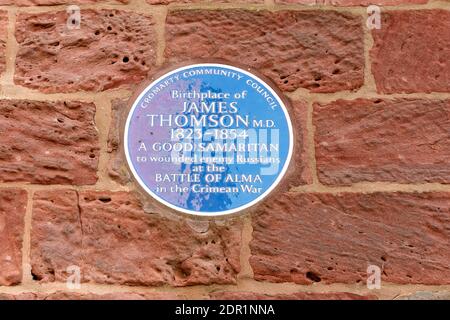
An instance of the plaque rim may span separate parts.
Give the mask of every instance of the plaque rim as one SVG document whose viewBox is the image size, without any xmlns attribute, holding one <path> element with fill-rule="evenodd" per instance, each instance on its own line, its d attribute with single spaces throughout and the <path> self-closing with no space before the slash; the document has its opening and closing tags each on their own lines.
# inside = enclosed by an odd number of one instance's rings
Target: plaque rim
<svg viewBox="0 0 450 320">
<path fill-rule="evenodd" d="M 166 68 L 158 73 L 155 77 L 139 86 L 134 94 L 130 97 L 123 130 L 123 149 L 128 168 L 131 172 L 134 179 L 143 191 L 159 203 L 175 211 L 197 217 L 218 217 L 236 214 L 256 205 L 269 196 L 276 188 L 280 186 L 280 183 L 285 176 L 290 166 L 294 150 L 294 131 L 286 100 L 279 92 L 281 92 L 274 84 L 270 85 L 271 79 L 254 73 L 251 68 L 238 67 L 221 61 L 217 62 L 191 62 L 183 64 L 178 64 L 172 68 Z M 222 211 L 214 211 L 208 212 L 191 210 L 179 207 L 165 200 L 153 192 L 144 182 L 137 172 L 131 160 L 128 148 L 128 133 L 132 116 L 140 101 L 150 88 L 163 79 L 175 73 L 195 67 L 224 67 L 244 74 L 254 79 L 263 84 L 276 99 L 280 106 L 286 118 L 289 134 L 290 143 L 288 152 L 284 166 L 275 181 L 260 195 L 251 201 L 245 204 L 235 208 Z"/>
</svg>

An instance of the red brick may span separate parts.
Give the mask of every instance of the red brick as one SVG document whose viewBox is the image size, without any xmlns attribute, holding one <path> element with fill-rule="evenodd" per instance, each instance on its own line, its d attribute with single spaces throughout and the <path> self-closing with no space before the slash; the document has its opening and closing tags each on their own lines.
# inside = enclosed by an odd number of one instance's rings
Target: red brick
<svg viewBox="0 0 450 320">
<path fill-rule="evenodd" d="M 359 88 L 363 83 L 363 72 L 364 66 L 362 21 L 361 17 L 350 14 L 330 11 L 279 11 L 275 12 L 234 10 L 187 10 L 169 12 L 166 22 L 166 44 L 165 57 L 172 62 L 179 62 L 191 58 L 221 58 L 232 62 L 254 67 L 273 80 L 282 90 L 293 91 L 299 88 L 305 88 L 313 92 L 332 92 Z"/>
<path fill-rule="evenodd" d="M 34 197 L 33 216 L 32 247 L 31 253 L 32 269 L 35 278 L 44 282 L 55 281 L 65 281 L 67 277 L 66 268 L 71 265 L 79 265 L 84 282 L 136 285 L 170 285 L 177 286 L 218 283 L 223 284 L 234 283 L 240 268 L 239 263 L 241 228 L 239 221 L 230 222 L 223 226 L 211 222 L 208 230 L 196 231 L 186 220 L 176 221 L 154 214 L 144 212 L 140 201 L 131 194 L 120 192 L 62 191 L 38 191 Z"/>
<path fill-rule="evenodd" d="M 390 5 L 413 4 L 423 4 L 428 2 L 428 0 L 275 0 L 275 3 L 286 4 L 313 4 L 322 5 L 345 6 L 367 6 L 372 4 L 377 5 L 389 6 Z"/>
<path fill-rule="evenodd" d="M 107 0 L 0 0 L 0 5 L 5 5 L 28 6 L 49 6 L 65 4 L 86 4 L 106 2 L 111 2 Z M 126 3 L 130 2 L 129 1 L 129 0 L 117 0 L 117 2 Z"/>
<path fill-rule="evenodd" d="M 103 294 L 98 294 L 88 293 L 86 294 L 82 293 L 64 292 L 60 291 L 55 293 L 47 295 L 44 300 L 174 300 L 181 299 L 184 297 L 175 293 L 163 292 L 154 293 L 156 292 L 148 293 L 119 292 Z"/>
<path fill-rule="evenodd" d="M 27 194 L 25 190 L 11 189 L 1 189 L 0 192 L 0 285 L 13 285 L 21 283 L 22 273 L 22 246 L 24 222 L 27 200 Z"/>
<path fill-rule="evenodd" d="M 91 103 L 75 102 L 45 102 L 22 100 L 0 100 L 0 182 L 24 182 L 44 184 L 94 184 L 97 179 L 96 173 L 99 154 L 99 147 L 98 134 L 94 123 L 95 105 Z"/>
<path fill-rule="evenodd" d="M 450 10 L 430 10 L 392 11 L 382 13 L 382 25 L 380 30 L 373 29 L 374 45 L 371 51 L 372 69 L 378 91 L 382 93 L 444 92 L 450 92 Z"/>
<path fill-rule="evenodd" d="M 206 3 L 210 4 L 221 3 L 243 3 L 241 4 L 250 3 L 256 3 L 263 4 L 265 0 L 145 0 L 150 4 L 159 4 L 163 5 L 174 4 L 178 4 L 199 3 Z"/>
<path fill-rule="evenodd" d="M 274 0 L 275 4 L 305 4 L 312 5 L 321 4 L 322 0 Z"/>
<path fill-rule="evenodd" d="M 248 292 L 215 292 L 210 294 L 210 299 L 223 300 L 373 300 L 377 298 L 374 296 L 367 296 L 344 292 L 314 293 L 316 292 L 301 292 L 281 294 L 267 294 Z"/>
<path fill-rule="evenodd" d="M 15 82 L 20 85 L 47 93 L 51 92 L 100 91 L 113 88 L 124 87 L 128 88 L 144 79 L 155 62 L 155 36 L 152 17 L 126 11 L 114 10 L 81 10 L 81 28 L 73 30 L 69 30 L 66 25 L 67 15 L 66 11 L 34 14 L 19 14 L 16 25 L 16 38 L 19 45 L 16 61 Z"/>
<path fill-rule="evenodd" d="M 27 292 L 25 293 L 14 294 L 0 293 L 0 301 L 7 300 L 37 300 L 38 294 L 36 293 Z"/>
<path fill-rule="evenodd" d="M 374 182 L 378 181 L 404 183 L 424 183 L 431 182 L 450 183 L 450 146 L 448 142 L 450 138 L 450 100 L 408 100 L 404 99 L 386 100 L 379 99 L 372 100 L 358 99 L 351 101 L 340 100 L 324 105 L 315 104 L 314 109 L 314 116 L 316 156 L 319 179 L 322 183 L 332 185 L 348 185 L 353 183 L 367 181 Z"/>
<path fill-rule="evenodd" d="M 266 203 L 252 219 L 253 227 L 253 238 L 250 245 L 252 254 L 250 261 L 256 279 L 261 281 L 286 282 L 309 284 L 314 282 L 331 283 L 365 283 L 367 278 L 367 266 L 376 265 L 382 268 L 382 281 L 403 284 L 450 284 L 450 250 L 448 244 L 450 240 L 450 193 L 403 193 L 395 192 L 362 194 L 355 193 L 323 194 L 284 193 L 271 203 Z"/>
<path fill-rule="evenodd" d="M 6 50 L 7 32 L 8 20 L 8 16 L 6 11 L 0 11 L 0 74 L 4 72 L 6 68 Z"/>
<path fill-rule="evenodd" d="M 91 3 L 112 2 L 107 0 L 0 0 L 0 5 L 5 6 L 14 5 L 22 7 L 33 6 L 52 6 L 62 4 L 87 4 Z M 116 2 L 127 3 L 130 1 L 128 0 L 116 0 Z"/>
<path fill-rule="evenodd" d="M 69 190 L 56 190 L 47 192 L 43 191 L 35 193 L 33 207 L 32 233 L 31 242 L 31 255 L 32 275 L 35 280 L 52 281 L 65 281 L 69 275 L 66 271 L 68 267 L 73 265 L 81 267 L 82 257 L 82 237 L 80 208 L 78 206 L 78 196 L 77 192 Z"/>
<path fill-rule="evenodd" d="M 184 297 L 174 293 L 169 293 L 163 292 L 159 293 L 145 293 L 123 292 L 119 292 L 103 294 L 86 293 L 68 292 L 58 291 L 54 293 L 31 293 L 31 292 L 16 294 L 4 294 L 0 293 L 0 300 L 172 300 L 183 299 Z"/>
<path fill-rule="evenodd" d="M 343 6 L 368 6 L 373 4 L 375 5 L 390 6 L 406 4 L 424 4 L 428 2 L 428 0 L 322 0 L 324 4 L 328 5 Z"/>
</svg>

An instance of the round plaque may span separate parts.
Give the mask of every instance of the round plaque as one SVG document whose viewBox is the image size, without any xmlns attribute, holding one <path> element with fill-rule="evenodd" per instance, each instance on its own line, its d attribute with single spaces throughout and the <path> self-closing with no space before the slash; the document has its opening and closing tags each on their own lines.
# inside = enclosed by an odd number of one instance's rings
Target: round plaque
<svg viewBox="0 0 450 320">
<path fill-rule="evenodd" d="M 230 65 L 214 63 L 202 63 L 185 66 L 171 71 L 158 78 L 145 88 L 133 102 L 126 121 L 124 133 L 124 147 L 127 161 L 135 179 L 146 192 L 164 205 L 181 212 L 202 216 L 214 216 L 234 213 L 247 208 L 259 202 L 275 188 L 287 170 L 293 151 L 293 136 L 292 125 L 285 104 L 277 93 L 263 80 L 250 72 Z"/>
</svg>

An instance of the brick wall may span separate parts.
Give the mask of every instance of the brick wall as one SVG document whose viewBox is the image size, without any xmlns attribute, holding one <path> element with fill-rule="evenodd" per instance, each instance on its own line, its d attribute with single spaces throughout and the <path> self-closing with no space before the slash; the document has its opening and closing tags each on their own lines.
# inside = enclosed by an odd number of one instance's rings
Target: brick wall
<svg viewBox="0 0 450 320">
<path fill-rule="evenodd" d="M 0 299 L 107 299 L 226 298 L 337 299 L 450 298 L 450 1 L 421 0 L 244 0 L 240 1 L 138 0 L 105 1 L 87 0 L 0 0 L 0 271 Z M 289 190 L 280 191 L 251 211 L 232 219 L 212 221 L 190 220 L 161 210 L 137 194 L 120 155 L 119 123 L 135 85 L 165 65 L 199 57 L 221 58 L 249 65 L 272 79 L 291 100 L 299 147 L 293 160 L 295 169 L 286 179 Z M 366 28 L 366 5 L 373 3 L 383 5 L 381 29 L 371 31 Z M 81 6 L 81 29 L 68 31 L 66 7 L 71 3 Z M 366 288 L 368 265 L 380 266 L 383 280 L 379 291 Z M 80 290 L 69 290 L 66 286 L 70 266 L 80 266 L 83 284 Z"/>
</svg>

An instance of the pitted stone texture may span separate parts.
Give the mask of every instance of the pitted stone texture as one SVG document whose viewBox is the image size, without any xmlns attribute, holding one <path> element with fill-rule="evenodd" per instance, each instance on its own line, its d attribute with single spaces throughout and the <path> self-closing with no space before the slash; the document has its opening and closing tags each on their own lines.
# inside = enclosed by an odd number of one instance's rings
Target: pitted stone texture
<svg viewBox="0 0 450 320">
<path fill-rule="evenodd" d="M 103 294 L 85 293 L 84 293 L 58 291 L 54 293 L 31 293 L 31 292 L 16 294 L 4 294 L 0 293 L 0 300 L 172 300 L 183 299 L 184 297 L 174 293 L 163 292 L 159 293 L 145 293 L 123 292 L 119 292 Z"/>
<path fill-rule="evenodd" d="M 66 281 L 66 268 L 71 265 L 80 265 L 83 282 L 136 285 L 166 285 L 179 286 L 216 283 L 223 284 L 235 283 L 240 267 L 239 259 L 241 234 L 241 223 L 237 221 L 220 226 L 211 222 L 208 230 L 196 231 L 185 221 L 173 221 L 156 214 L 148 214 L 143 211 L 139 202 L 132 194 L 121 192 L 79 192 L 70 190 L 60 191 L 43 191 L 35 193 L 34 202 L 31 258 L 34 277 L 44 282 L 55 281 Z"/>
<path fill-rule="evenodd" d="M 313 4 L 322 5 L 345 6 L 359 6 L 380 5 L 388 6 L 390 5 L 413 4 L 423 4 L 428 2 L 428 0 L 275 0 L 275 3 L 286 4 Z"/>
<path fill-rule="evenodd" d="M 49 6 L 65 4 L 90 4 L 106 2 L 113 2 L 115 1 L 103 0 L 0 0 L 0 5 L 5 5 L 28 6 Z M 124 3 L 128 3 L 130 0 L 118 0 L 115 2 Z"/>
<path fill-rule="evenodd" d="M 362 193 L 322 194 L 286 193 L 259 209 L 252 219 L 253 227 L 253 238 L 250 244 L 252 254 L 250 260 L 255 279 L 262 281 L 289 282 L 308 284 L 315 282 L 330 283 L 366 283 L 368 265 L 378 266 L 382 271 L 382 281 L 403 284 L 432 284 L 439 285 L 450 284 L 450 249 L 448 245 L 450 238 L 450 193 Z"/>
<path fill-rule="evenodd" d="M 349 185 L 353 183 L 366 181 L 373 182 L 378 181 L 400 183 L 424 183 L 431 182 L 450 183 L 450 106 L 450 100 L 408 100 L 404 99 L 390 100 L 372 100 L 359 99 L 350 101 L 340 100 L 324 105 L 314 104 L 313 122 L 315 127 L 316 159 L 319 178 L 322 183 L 330 185 Z"/>
<path fill-rule="evenodd" d="M 91 103 L 77 102 L 45 102 L 22 100 L 0 100 L 0 182 L 26 182 L 40 184 L 94 184 L 97 179 L 96 171 L 98 163 L 99 149 L 98 134 L 94 123 L 95 105 Z"/>
<path fill-rule="evenodd" d="M 392 11 L 382 13 L 382 28 L 373 30 L 374 45 L 371 51 L 372 69 L 378 91 L 382 93 L 445 92 L 450 92 L 450 10 L 430 10 Z"/>
<path fill-rule="evenodd" d="M 127 11 L 113 10 L 89 10 L 81 10 L 81 25 L 79 29 L 69 29 L 66 25 L 67 15 L 66 11 L 34 14 L 19 14 L 16 25 L 16 38 L 19 45 L 16 62 L 15 82 L 20 85 L 45 92 L 102 91 L 108 89 L 122 87 L 130 87 L 145 78 L 155 62 L 155 36 L 152 17 Z"/>
<path fill-rule="evenodd" d="M 0 74 L 4 72 L 6 68 L 6 48 L 7 34 L 8 16 L 6 11 L 0 10 Z"/>
<path fill-rule="evenodd" d="M 324 293 L 306 292 L 302 292 L 279 294 L 266 294 L 250 292 L 215 292 L 210 294 L 210 299 L 221 300 L 373 300 L 377 298 L 372 295 L 368 296 L 355 294 L 346 292 L 328 292 Z"/>
<path fill-rule="evenodd" d="M 107 150 L 110 154 L 108 166 L 108 173 L 111 178 L 122 184 L 125 184 L 131 181 L 131 177 L 130 172 L 127 166 L 122 145 L 122 135 L 121 130 L 127 116 L 128 111 L 127 104 L 127 100 L 121 99 L 116 99 L 112 101 L 112 116 L 108 138 L 108 148 Z"/>
<path fill-rule="evenodd" d="M 14 285 L 21 282 L 22 274 L 22 246 L 24 222 L 27 200 L 27 195 L 26 191 L 17 189 L 0 189 L 0 285 Z"/>
<path fill-rule="evenodd" d="M 328 11 L 280 11 L 276 12 L 233 10 L 186 10 L 169 12 L 166 22 L 166 44 L 165 57 L 172 62 L 184 61 L 190 58 L 220 58 L 259 69 L 263 74 L 271 78 L 282 90 L 293 91 L 298 88 L 305 88 L 313 92 L 333 92 L 360 88 L 363 83 L 363 72 L 364 66 L 362 18 L 351 14 Z"/>
<path fill-rule="evenodd" d="M 53 191 L 41 191 L 34 194 L 33 202 L 31 248 L 31 262 L 33 279 L 46 282 L 53 281 L 66 281 L 70 274 L 66 272 L 68 267 L 73 266 L 82 267 L 82 254 L 81 250 L 82 244 L 81 216 L 78 204 L 78 195 L 75 191 L 67 190 L 55 190 Z"/>
</svg>

